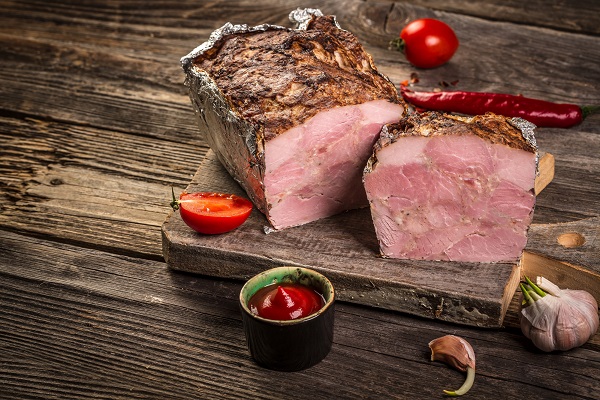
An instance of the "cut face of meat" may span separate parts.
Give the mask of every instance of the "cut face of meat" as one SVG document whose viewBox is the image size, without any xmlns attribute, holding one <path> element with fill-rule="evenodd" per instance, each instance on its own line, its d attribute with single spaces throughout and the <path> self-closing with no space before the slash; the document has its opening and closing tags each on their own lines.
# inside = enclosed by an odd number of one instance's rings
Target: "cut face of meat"
<svg viewBox="0 0 600 400">
<path fill-rule="evenodd" d="M 471 119 L 443 116 L 432 112 L 421 117 L 417 115 L 409 117 L 407 121 L 386 127 L 365 170 L 364 183 L 382 255 L 393 258 L 479 262 L 505 262 L 518 260 L 527 242 L 527 231 L 532 219 L 535 201 L 534 186 L 536 171 L 536 150 L 524 140 L 513 139 L 516 128 L 502 117 L 489 114 Z M 487 131 L 486 122 L 493 122 L 494 131 Z"/>
<path fill-rule="evenodd" d="M 280 229 L 303 224 L 347 210 L 368 206 L 362 182 L 362 172 L 383 124 L 400 120 L 405 109 L 392 82 L 377 71 L 370 54 L 366 53 L 354 35 L 338 27 L 334 17 L 315 14 L 302 21 L 302 28 L 295 29 L 266 25 L 251 28 L 228 24 L 213 33 L 210 40 L 182 59 L 186 80 L 202 134 L 219 160 L 275 228 Z"/>
<path fill-rule="evenodd" d="M 273 226 L 277 228 L 299 225 L 348 210 L 367 206 L 367 199 L 362 183 L 362 172 L 383 124 L 397 120 L 402 111 L 402 107 L 384 100 L 377 100 L 360 105 L 342 107 L 321 112 L 305 123 L 288 131 L 265 143 L 265 170 L 264 181 L 266 201 L 269 206 L 269 218 Z"/>
</svg>

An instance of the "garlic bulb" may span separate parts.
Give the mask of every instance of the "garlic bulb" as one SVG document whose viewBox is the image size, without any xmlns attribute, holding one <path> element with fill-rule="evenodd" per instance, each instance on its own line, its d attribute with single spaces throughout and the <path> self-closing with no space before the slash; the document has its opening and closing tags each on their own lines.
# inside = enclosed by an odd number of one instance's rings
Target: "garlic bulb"
<svg viewBox="0 0 600 400">
<path fill-rule="evenodd" d="M 454 391 L 444 390 L 444 393 L 450 396 L 459 396 L 468 392 L 471 388 L 473 384 L 475 375 L 475 355 L 473 349 L 469 343 L 464 339 L 454 335 L 448 335 L 432 340 L 429 344 L 431 351 L 431 360 L 443 362 L 459 370 L 467 373 L 467 378 L 461 387 Z"/>
<path fill-rule="evenodd" d="M 549 352 L 556 350 L 565 351 L 582 345 L 592 337 L 599 327 L 598 304 L 591 294 L 582 290 L 561 289 L 544 277 L 536 277 L 537 286 L 526 277 L 527 284 L 521 284 L 523 296 L 528 305 L 521 309 L 521 329 L 524 335 L 531 340 L 536 347 L 543 351 Z"/>
</svg>

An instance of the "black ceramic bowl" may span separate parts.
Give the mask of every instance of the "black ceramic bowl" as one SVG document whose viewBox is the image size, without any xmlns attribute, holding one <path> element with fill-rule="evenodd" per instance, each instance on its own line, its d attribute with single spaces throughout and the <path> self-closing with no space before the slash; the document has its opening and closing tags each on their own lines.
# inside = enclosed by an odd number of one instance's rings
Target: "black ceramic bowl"
<svg viewBox="0 0 600 400">
<path fill-rule="evenodd" d="M 330 351 L 333 341 L 334 313 L 334 290 L 329 280 L 321 274 L 309 269 L 297 267 L 279 267 L 262 272 L 248 280 L 240 292 L 240 304 L 245 334 L 251 355 L 257 363 L 265 368 L 282 371 L 296 371 L 308 368 L 320 362 Z M 277 283 L 295 283 L 307 286 L 322 294 L 325 300 L 325 304 L 319 311 L 306 317 L 292 320 L 272 320 L 263 318 L 253 314 L 248 307 L 248 301 L 260 288 Z"/>
</svg>

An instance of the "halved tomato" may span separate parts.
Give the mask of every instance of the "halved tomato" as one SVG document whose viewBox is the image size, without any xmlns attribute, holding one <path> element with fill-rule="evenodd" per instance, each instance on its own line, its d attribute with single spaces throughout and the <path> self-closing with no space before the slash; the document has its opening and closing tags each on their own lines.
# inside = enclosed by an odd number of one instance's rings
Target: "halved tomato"
<svg viewBox="0 0 600 400">
<path fill-rule="evenodd" d="M 252 211 L 253 205 L 250 201 L 242 197 L 236 195 L 210 192 L 202 192 L 192 193 L 182 192 L 178 201 L 174 200 L 172 204 L 174 209 L 179 208 L 180 214 L 183 220 L 189 227 L 198 232 L 205 234 L 218 234 L 228 232 L 238 227 L 246 221 Z"/>
</svg>

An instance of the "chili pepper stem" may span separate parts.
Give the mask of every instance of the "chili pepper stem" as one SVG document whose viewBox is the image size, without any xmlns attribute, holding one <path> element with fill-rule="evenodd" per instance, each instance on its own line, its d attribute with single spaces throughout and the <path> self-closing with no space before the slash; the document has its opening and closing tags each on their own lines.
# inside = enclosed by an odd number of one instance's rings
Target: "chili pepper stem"
<svg viewBox="0 0 600 400">
<path fill-rule="evenodd" d="M 463 384 L 460 388 L 454 391 L 444 390 L 443 391 L 446 395 L 455 397 L 456 396 L 460 396 L 466 393 L 470 390 L 473 385 L 475 376 L 475 369 L 470 367 L 467 367 L 467 375 L 466 379 Z"/>
<path fill-rule="evenodd" d="M 392 49 L 403 52 L 405 47 L 405 41 L 401 38 L 399 37 L 394 39 L 389 42 L 389 49 Z"/>
<path fill-rule="evenodd" d="M 172 186 L 172 200 L 170 204 L 171 208 L 175 211 L 179 209 L 179 200 L 176 199 L 174 192 L 174 188 Z"/>
<path fill-rule="evenodd" d="M 581 107 L 582 113 L 582 118 L 584 119 L 590 115 L 593 114 L 600 112 L 600 106 L 583 106 Z"/>
</svg>

